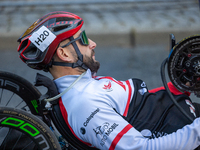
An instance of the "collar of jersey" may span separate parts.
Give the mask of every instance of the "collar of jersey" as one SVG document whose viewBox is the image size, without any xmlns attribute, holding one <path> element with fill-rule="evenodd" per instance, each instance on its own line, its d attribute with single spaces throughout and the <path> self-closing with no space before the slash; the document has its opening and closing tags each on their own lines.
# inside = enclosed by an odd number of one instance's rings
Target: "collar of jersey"
<svg viewBox="0 0 200 150">
<path fill-rule="evenodd" d="M 71 85 L 79 76 L 80 75 L 65 75 L 67 76 L 63 76 L 55 80 L 54 81 L 60 93 L 65 89 Z M 92 77 L 92 75 L 90 69 L 88 69 L 85 75 L 81 78 L 79 82 L 85 80 L 91 79 Z"/>
</svg>

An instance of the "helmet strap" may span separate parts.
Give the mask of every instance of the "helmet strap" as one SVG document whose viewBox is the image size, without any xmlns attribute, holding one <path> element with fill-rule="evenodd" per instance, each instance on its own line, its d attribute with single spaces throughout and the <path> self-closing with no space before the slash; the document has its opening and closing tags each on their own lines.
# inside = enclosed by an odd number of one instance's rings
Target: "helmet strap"
<svg viewBox="0 0 200 150">
<path fill-rule="evenodd" d="M 89 68 L 83 63 L 83 56 L 80 51 L 75 41 L 73 42 L 72 43 L 72 44 L 78 56 L 78 61 L 76 63 L 72 63 L 60 62 L 56 62 L 52 59 L 51 63 L 50 61 L 51 65 L 50 66 L 54 65 L 59 66 L 66 66 L 74 68 L 77 67 L 81 67 L 86 70 Z M 73 40 L 74 40 L 73 36 L 69 38 L 71 42 Z"/>
</svg>

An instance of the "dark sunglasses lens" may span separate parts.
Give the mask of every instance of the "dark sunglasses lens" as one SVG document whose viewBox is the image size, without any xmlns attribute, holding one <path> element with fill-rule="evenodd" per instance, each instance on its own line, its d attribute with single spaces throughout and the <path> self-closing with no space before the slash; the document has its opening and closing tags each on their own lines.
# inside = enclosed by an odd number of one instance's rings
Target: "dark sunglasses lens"
<svg viewBox="0 0 200 150">
<path fill-rule="evenodd" d="M 84 45 L 89 45 L 89 41 L 86 35 L 85 31 L 83 31 L 82 34 L 82 38 L 81 38 Z"/>
</svg>

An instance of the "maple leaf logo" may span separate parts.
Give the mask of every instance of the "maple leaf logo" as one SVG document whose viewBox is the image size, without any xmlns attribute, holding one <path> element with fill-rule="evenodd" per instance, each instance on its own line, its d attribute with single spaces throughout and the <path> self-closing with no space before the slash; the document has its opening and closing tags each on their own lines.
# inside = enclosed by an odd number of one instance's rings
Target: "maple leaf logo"
<svg viewBox="0 0 200 150">
<path fill-rule="evenodd" d="M 104 85 L 103 89 L 104 89 L 108 92 L 112 91 L 111 85 L 112 87 L 110 80 L 108 84 L 109 85 Z"/>
</svg>

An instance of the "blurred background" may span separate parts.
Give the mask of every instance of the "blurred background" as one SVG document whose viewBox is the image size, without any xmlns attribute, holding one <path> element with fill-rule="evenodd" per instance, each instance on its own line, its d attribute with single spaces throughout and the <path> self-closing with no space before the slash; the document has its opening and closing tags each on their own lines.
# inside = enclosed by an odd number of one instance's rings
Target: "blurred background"
<svg viewBox="0 0 200 150">
<path fill-rule="evenodd" d="M 164 59 L 168 56 L 170 48 L 170 33 L 174 34 L 177 42 L 186 37 L 191 35 L 200 33 L 200 19 L 199 4 L 198 0 L 83 0 L 41 0 L 0 0 L 0 70 L 12 72 L 24 77 L 32 83 L 34 83 L 36 72 L 38 72 L 51 77 L 48 73 L 31 69 L 24 64 L 19 58 L 17 51 L 18 42 L 16 42 L 19 36 L 35 21 L 42 16 L 52 11 L 68 11 L 76 14 L 83 18 L 85 22 L 84 27 L 89 38 L 96 42 L 97 46 L 95 50 L 96 54 L 96 59 L 100 61 L 101 65 L 100 69 L 97 75 L 111 76 L 119 80 L 126 80 L 129 78 L 139 78 L 145 81 L 150 89 L 163 85 L 160 76 L 160 66 Z M 200 101 L 194 97 L 194 101 Z"/>
</svg>

